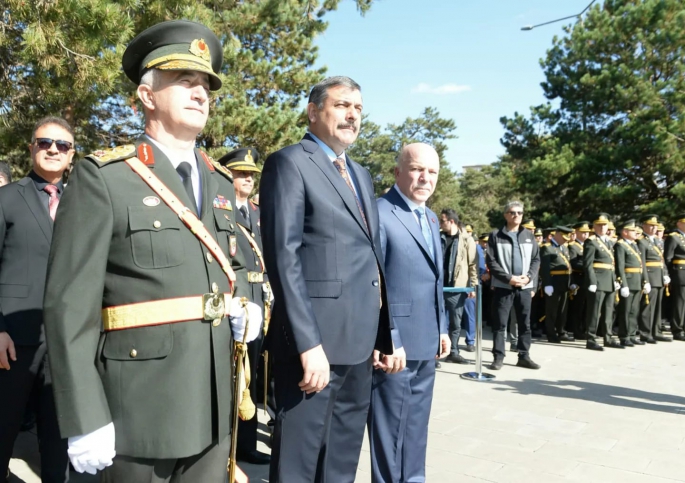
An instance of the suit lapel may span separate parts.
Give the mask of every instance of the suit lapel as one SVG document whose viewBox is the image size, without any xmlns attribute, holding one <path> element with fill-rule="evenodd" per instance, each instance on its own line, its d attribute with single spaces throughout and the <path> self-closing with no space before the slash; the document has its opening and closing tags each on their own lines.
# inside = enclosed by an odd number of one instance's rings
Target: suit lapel
<svg viewBox="0 0 685 483">
<path fill-rule="evenodd" d="M 435 271 L 436 268 L 435 262 L 431 256 L 427 245 L 419 225 L 413 213 L 401 197 L 400 197 L 395 188 L 392 188 L 388 194 L 388 198 L 395 206 L 393 213 L 409 232 L 423 251 L 426 257 Z"/>
<path fill-rule="evenodd" d="M 354 195 L 347 184 L 328 157 L 315 141 L 306 135 L 301 144 L 310 155 L 310 158 L 314 163 L 324 174 L 342 199 L 347 208 L 364 232 L 369 236 L 364 223 L 361 217 Z"/>
<path fill-rule="evenodd" d="M 361 166 L 346 156 L 347 165 L 349 170 L 352 171 L 359 191 L 358 195 L 362 205 L 368 226 L 370 238 L 373 240 L 375 233 L 372 231 L 374 226 L 378 226 L 378 221 L 376 215 L 376 210 L 371 209 L 376 203 L 373 192 L 369 192 L 365 187 L 364 181 L 366 174 Z"/>
<path fill-rule="evenodd" d="M 48 212 L 42 204 L 40 198 L 31 178 L 25 177 L 18 182 L 19 186 L 19 190 L 18 191 L 25 201 L 28 207 L 34 216 L 38 224 L 48 241 L 51 240 L 53 228 L 53 223 Z"/>
</svg>

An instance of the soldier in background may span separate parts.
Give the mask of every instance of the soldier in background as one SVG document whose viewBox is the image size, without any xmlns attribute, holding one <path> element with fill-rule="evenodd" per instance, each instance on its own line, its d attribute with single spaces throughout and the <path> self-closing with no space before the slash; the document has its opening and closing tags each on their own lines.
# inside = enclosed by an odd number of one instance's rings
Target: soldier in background
<svg viewBox="0 0 685 483">
<path fill-rule="evenodd" d="M 636 345 L 645 345 L 645 342 L 637 338 L 640 297 L 649 295 L 651 287 L 646 277 L 642 255 L 636 243 L 637 233 L 635 221 L 631 219 L 624 222 L 620 225 L 620 231 L 621 237 L 614 246 L 617 282 L 620 284 L 617 317 L 619 328 L 618 333 L 621 345 L 625 347 L 632 347 Z"/>
<path fill-rule="evenodd" d="M 664 258 L 669 271 L 669 275 L 671 279 L 671 285 L 670 290 L 672 301 L 671 331 L 675 340 L 685 341 L 685 328 L 684 324 L 685 320 L 685 214 L 679 214 L 676 224 L 676 229 L 671 232 L 665 241 Z"/>
<path fill-rule="evenodd" d="M 535 239 L 539 246 L 542 244 L 543 240 L 543 233 L 541 228 L 536 228 L 534 231 L 534 235 Z"/>
<path fill-rule="evenodd" d="M 586 339 L 585 313 L 586 291 L 584 288 L 583 273 L 583 246 L 592 231 L 589 221 L 582 221 L 573 225 L 575 239 L 568 244 L 572 272 L 571 277 L 569 298 L 568 325 L 573 333 L 575 339 Z"/>
<path fill-rule="evenodd" d="M 572 231 L 568 226 L 558 226 L 550 243 L 543 244 L 541 250 L 541 270 L 542 284 L 545 296 L 545 325 L 548 342 L 557 343 L 574 341 L 573 337 L 568 336 L 565 329 L 568 306 L 568 293 L 570 284 L 571 270 L 570 256 L 567 245 L 567 241 Z"/>
<path fill-rule="evenodd" d="M 642 224 L 644 235 L 637 243 L 645 264 L 646 275 L 651 287 L 650 295 L 641 299 L 639 321 L 640 339 L 647 343 L 653 344 L 659 341 L 670 342 L 672 339 L 663 335 L 661 329 L 662 305 L 664 287 L 670 285 L 670 278 L 667 272 L 663 252 L 656 242 L 656 234 L 659 224 L 657 215 L 644 215 L 640 220 Z"/>
</svg>

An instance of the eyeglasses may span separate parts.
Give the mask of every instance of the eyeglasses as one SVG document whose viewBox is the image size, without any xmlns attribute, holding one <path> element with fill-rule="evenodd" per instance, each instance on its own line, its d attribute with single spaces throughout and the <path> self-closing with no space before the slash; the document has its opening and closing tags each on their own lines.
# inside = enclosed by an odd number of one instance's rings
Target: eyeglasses
<svg viewBox="0 0 685 483">
<path fill-rule="evenodd" d="M 67 141 L 61 140 L 54 140 L 50 138 L 37 138 L 35 141 L 36 146 L 41 150 L 47 150 L 51 148 L 54 142 L 57 149 L 60 153 L 64 154 L 68 153 L 71 148 L 72 150 L 72 143 Z"/>
<path fill-rule="evenodd" d="M 519 216 L 523 214 L 523 212 L 521 211 L 509 211 L 508 214 L 515 216 Z"/>
</svg>

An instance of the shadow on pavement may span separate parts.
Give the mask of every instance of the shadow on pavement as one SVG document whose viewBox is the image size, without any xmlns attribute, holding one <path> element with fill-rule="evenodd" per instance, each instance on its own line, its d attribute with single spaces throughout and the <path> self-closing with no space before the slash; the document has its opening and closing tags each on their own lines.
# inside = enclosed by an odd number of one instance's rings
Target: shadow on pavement
<svg viewBox="0 0 685 483">
<path fill-rule="evenodd" d="M 514 391 L 519 394 L 526 395 L 539 395 L 563 398 L 578 399 L 615 406 L 656 411 L 670 413 L 685 412 L 685 398 L 668 394 L 656 393 L 616 386 L 569 380 L 553 381 L 530 379 L 525 379 L 521 381 L 492 381 L 491 384 L 499 386 L 495 390 L 506 391 Z"/>
</svg>

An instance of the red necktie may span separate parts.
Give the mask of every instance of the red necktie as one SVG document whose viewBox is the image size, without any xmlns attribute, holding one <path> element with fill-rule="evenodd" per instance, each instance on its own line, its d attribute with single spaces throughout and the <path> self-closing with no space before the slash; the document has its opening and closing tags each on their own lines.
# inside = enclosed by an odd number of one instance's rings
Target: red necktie
<svg viewBox="0 0 685 483">
<path fill-rule="evenodd" d="M 53 221 L 55 220 L 56 211 L 59 203 L 59 199 L 57 195 L 58 191 L 57 185 L 49 184 L 44 187 L 44 191 L 48 193 L 50 197 L 49 200 L 49 210 L 50 216 Z"/>
</svg>

